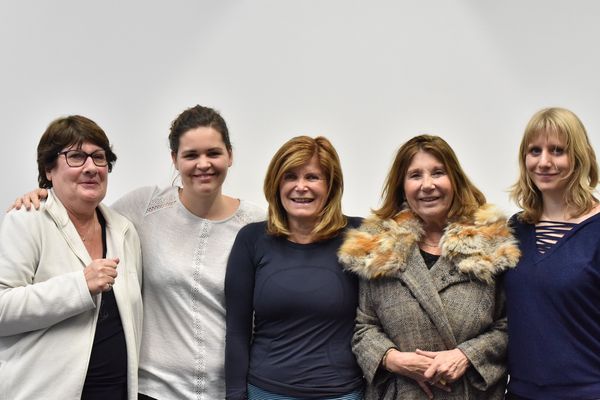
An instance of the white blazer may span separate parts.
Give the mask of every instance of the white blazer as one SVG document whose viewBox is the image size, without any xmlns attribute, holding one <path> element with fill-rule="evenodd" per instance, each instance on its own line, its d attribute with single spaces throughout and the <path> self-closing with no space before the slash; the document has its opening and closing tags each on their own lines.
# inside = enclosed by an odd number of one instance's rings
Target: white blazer
<svg viewBox="0 0 600 400">
<path fill-rule="evenodd" d="M 11 211 L 6 215 L 0 228 L 0 400 L 62 399 L 80 399 L 86 375 L 94 337 L 101 295 L 91 296 L 82 271 L 92 260 L 62 204 L 51 189 L 39 212 Z M 140 289 L 141 275 L 141 255 L 139 238 L 132 224 L 121 215 L 100 204 L 100 210 L 106 221 L 108 258 L 119 257 L 118 276 L 113 287 L 123 326 L 127 346 L 128 396 L 130 400 L 137 399 L 137 375 L 142 322 L 142 306 Z"/>
</svg>

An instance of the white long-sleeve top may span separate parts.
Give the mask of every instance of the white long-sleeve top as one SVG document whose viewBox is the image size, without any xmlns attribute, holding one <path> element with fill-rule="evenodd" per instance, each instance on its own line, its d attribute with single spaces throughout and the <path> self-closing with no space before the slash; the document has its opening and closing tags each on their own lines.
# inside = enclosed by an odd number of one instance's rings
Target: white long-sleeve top
<svg viewBox="0 0 600 400">
<path fill-rule="evenodd" d="M 140 359 L 139 392 L 161 400 L 216 400 L 225 398 L 224 359 L 225 330 L 224 280 L 227 260 L 237 232 L 248 223 L 265 219 L 265 212 L 258 207 L 242 200 L 237 211 L 230 217 L 221 221 L 212 221 L 195 216 L 180 202 L 177 187 L 161 189 L 154 187 L 145 187 L 133 191 L 117 201 L 112 207 L 132 221 L 139 233 L 142 246 L 144 269 L 143 285 L 144 319 L 142 347 Z"/>
</svg>

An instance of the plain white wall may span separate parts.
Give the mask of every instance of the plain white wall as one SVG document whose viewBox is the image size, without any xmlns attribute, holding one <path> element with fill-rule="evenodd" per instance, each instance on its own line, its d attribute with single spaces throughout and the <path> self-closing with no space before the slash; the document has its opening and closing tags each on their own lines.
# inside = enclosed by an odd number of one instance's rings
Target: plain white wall
<svg viewBox="0 0 600 400">
<path fill-rule="evenodd" d="M 547 106 L 562 106 L 574 110 L 585 123 L 593 144 L 600 145 L 600 54 L 598 50 L 600 2 L 593 0 L 488 0 L 440 1 L 272 0 L 240 1 L 173 0 L 168 2 L 63 0 L 26 2 L 1 0 L 0 25 L 0 107 L 2 127 L 0 167 L 3 175 L 0 208 L 5 209 L 17 195 L 36 187 L 35 147 L 49 122 L 59 116 L 78 113 L 90 117 L 107 131 L 119 159 L 109 180 L 108 204 L 132 188 L 144 185 L 170 185 L 174 175 L 167 143 L 169 123 L 185 108 L 199 103 L 219 109 L 229 125 L 234 146 L 234 162 L 224 192 L 265 206 L 261 186 L 266 167 L 275 150 L 290 137 L 301 134 L 324 135 L 331 139 L 342 158 L 346 187 L 343 206 L 347 214 L 364 215 L 378 204 L 382 183 L 399 144 L 419 133 L 439 134 L 453 146 L 468 174 L 489 198 L 509 213 L 517 209 L 509 202 L 506 190 L 517 177 L 516 150 L 525 124 L 534 111 Z"/>
</svg>

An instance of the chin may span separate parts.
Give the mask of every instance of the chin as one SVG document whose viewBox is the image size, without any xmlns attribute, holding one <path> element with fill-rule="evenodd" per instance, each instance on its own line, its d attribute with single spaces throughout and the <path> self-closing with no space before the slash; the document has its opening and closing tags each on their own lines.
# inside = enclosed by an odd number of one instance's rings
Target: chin
<svg viewBox="0 0 600 400">
<path fill-rule="evenodd" d="M 310 219 L 314 219 L 317 215 L 318 214 L 312 213 L 288 213 L 288 217 L 305 220 Z"/>
<path fill-rule="evenodd" d="M 212 187 L 205 187 L 195 188 L 191 191 L 195 194 L 201 196 L 208 196 L 213 194 L 216 192 L 216 188 Z"/>
<path fill-rule="evenodd" d="M 96 201 L 94 200 L 100 201 L 105 197 L 106 193 L 107 192 L 86 192 L 88 193 L 83 193 L 80 197 L 85 200 L 92 201 Z"/>
</svg>

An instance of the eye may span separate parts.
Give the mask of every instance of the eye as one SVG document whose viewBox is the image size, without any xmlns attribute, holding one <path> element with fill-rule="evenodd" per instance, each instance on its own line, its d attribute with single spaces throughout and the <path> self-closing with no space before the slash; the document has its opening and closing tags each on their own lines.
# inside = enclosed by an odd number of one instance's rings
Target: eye
<svg viewBox="0 0 600 400">
<path fill-rule="evenodd" d="M 282 179 L 285 181 L 293 181 L 297 179 L 297 175 L 291 172 L 288 172 L 284 174 Z"/>
<path fill-rule="evenodd" d="M 537 156 L 541 154 L 542 150 L 540 147 L 536 146 L 533 146 L 529 148 L 528 153 L 532 155 L 533 156 Z"/>
<path fill-rule="evenodd" d="M 412 171 L 407 174 L 407 179 L 420 179 L 421 177 L 421 173 L 416 171 Z"/>
<path fill-rule="evenodd" d="M 95 152 L 90 156 L 94 159 L 93 160 L 101 162 L 106 160 L 106 154 L 103 152 Z"/>
<path fill-rule="evenodd" d="M 192 160 L 196 158 L 197 156 L 197 154 L 193 152 L 187 152 L 183 154 L 182 157 L 187 160 Z"/>
<path fill-rule="evenodd" d="M 81 162 L 87 158 L 87 155 L 84 153 L 80 151 L 72 151 L 67 154 L 69 160 L 76 162 Z"/>
<path fill-rule="evenodd" d="M 306 180 L 311 181 L 317 181 L 321 179 L 321 177 L 319 175 L 315 174 L 309 174 L 306 176 Z"/>
<path fill-rule="evenodd" d="M 222 151 L 218 150 L 211 150 L 207 152 L 208 157 L 215 158 L 220 157 L 223 153 Z"/>
<path fill-rule="evenodd" d="M 557 146 L 555 146 L 551 151 L 553 155 L 558 156 L 563 155 L 564 153 L 564 148 Z"/>
<path fill-rule="evenodd" d="M 445 170 L 441 169 L 436 169 L 438 170 L 434 170 L 432 174 L 433 177 L 440 177 L 446 175 Z"/>
</svg>

